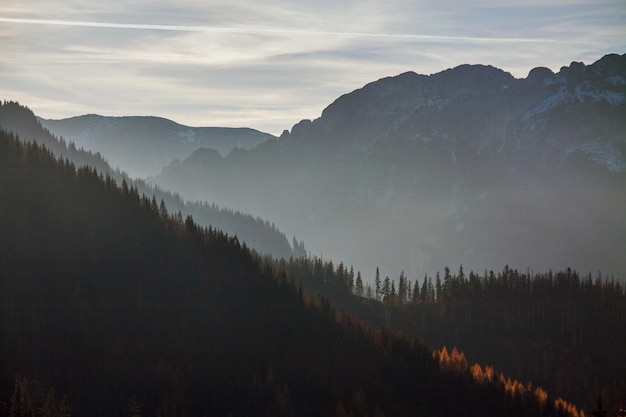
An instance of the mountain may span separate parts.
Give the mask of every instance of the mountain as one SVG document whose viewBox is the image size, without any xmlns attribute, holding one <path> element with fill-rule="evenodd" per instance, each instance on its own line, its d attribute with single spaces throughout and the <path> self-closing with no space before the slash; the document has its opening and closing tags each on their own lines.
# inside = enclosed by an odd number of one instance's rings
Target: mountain
<svg viewBox="0 0 626 417">
<path fill-rule="evenodd" d="M 607 55 L 591 65 L 574 62 L 555 73 L 546 68 L 535 68 L 522 80 L 489 65 L 464 65 L 428 76 L 410 72 L 376 81 L 342 96 L 326 108 L 318 119 L 301 121 L 289 131 L 250 150 L 237 150 L 224 157 L 199 153 L 167 167 L 150 181 L 194 199 L 209 199 L 228 206 L 241 207 L 263 217 L 271 215 L 286 233 L 305 237 L 309 251 L 359 266 L 371 281 L 378 265 L 384 274 L 397 277 L 403 269 L 410 277 L 420 277 L 449 265 L 463 264 L 467 270 L 501 269 L 505 263 L 519 269 L 549 270 L 567 268 L 626 276 L 626 218 L 623 214 L 626 196 L 626 55 Z"/>
<path fill-rule="evenodd" d="M 39 119 L 42 125 L 55 135 L 73 143 L 78 147 L 105 155 L 111 164 L 129 173 L 132 177 L 141 178 L 157 174 L 161 168 L 174 160 L 183 158 L 200 148 L 212 148 L 225 155 L 235 148 L 247 149 L 275 136 L 247 128 L 199 127 L 188 127 L 163 118 L 155 117 L 108 117 L 91 114 L 58 120 Z"/>
<path fill-rule="evenodd" d="M 34 141 L 45 146 L 59 158 L 67 159 L 78 167 L 88 166 L 105 176 L 109 176 L 120 185 L 124 183 L 136 188 L 139 194 L 154 198 L 156 203 L 162 202 L 171 213 L 180 213 L 182 218 L 190 215 L 200 224 L 204 226 L 210 225 L 231 235 L 236 236 L 250 247 L 263 254 L 270 254 L 275 257 L 289 257 L 294 254 L 284 233 L 277 229 L 273 223 L 246 213 L 204 202 L 185 201 L 176 193 L 165 192 L 157 187 L 151 187 L 141 180 L 134 180 L 121 171 L 112 169 L 99 152 L 95 154 L 76 147 L 74 143 L 67 144 L 63 139 L 59 140 L 40 124 L 33 112 L 26 107 L 14 102 L 0 103 L 0 128 L 20 136 L 26 141 Z M 306 250 L 300 247 L 300 251 Z"/>
<path fill-rule="evenodd" d="M 169 214 L 131 188 L 117 186 L 110 177 L 104 178 L 88 166 L 77 169 L 68 161 L 57 160 L 49 150 L 0 131 L 0 195 L 4 197 L 0 206 L 0 309 L 2 321 L 0 340 L 0 412 L 4 415 L 84 415 L 100 416 L 125 415 L 226 416 L 230 415 L 359 416 L 459 415 L 478 416 L 581 416 L 578 410 L 540 389 L 522 385 L 495 373 L 478 374 L 457 350 L 431 352 L 419 343 L 387 329 L 373 329 L 349 316 L 338 314 L 326 299 L 304 294 L 284 270 L 277 270 L 242 246 L 235 238 Z"/>
</svg>

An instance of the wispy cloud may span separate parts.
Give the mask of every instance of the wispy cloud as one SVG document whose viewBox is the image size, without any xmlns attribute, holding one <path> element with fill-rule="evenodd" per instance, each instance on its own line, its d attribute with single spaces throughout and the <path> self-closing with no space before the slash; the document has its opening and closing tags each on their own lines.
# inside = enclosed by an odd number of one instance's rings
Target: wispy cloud
<svg viewBox="0 0 626 417">
<path fill-rule="evenodd" d="M 149 30 L 183 32 L 196 32 L 230 34 L 251 34 L 297 36 L 360 38 L 365 38 L 443 42 L 495 43 L 573 43 L 568 40 L 546 39 L 539 38 L 495 37 L 447 36 L 404 33 L 380 33 L 358 32 L 323 31 L 296 29 L 270 28 L 264 27 L 235 27 L 201 26 L 169 25 L 156 24 L 80 21 L 0 17 L 0 22 L 7 23 L 82 27 L 139 30 Z"/>
<path fill-rule="evenodd" d="M 522 78 L 535 66 L 547 66 L 555 71 L 574 60 L 589 63 L 609 52 L 626 52 L 626 11 L 621 0 L 490 1 L 374 0 L 320 0 L 305 2 L 298 0 L 179 0 L 105 0 L 96 3 L 88 0 L 0 0 L 0 87 L 4 98 L 22 101 L 43 117 L 58 118 L 91 112 L 111 115 L 148 114 L 162 116 L 190 125 L 248 126 L 278 134 L 303 118 L 314 118 L 338 96 L 380 78 L 408 71 L 430 74 L 462 64 L 491 64 Z"/>
</svg>

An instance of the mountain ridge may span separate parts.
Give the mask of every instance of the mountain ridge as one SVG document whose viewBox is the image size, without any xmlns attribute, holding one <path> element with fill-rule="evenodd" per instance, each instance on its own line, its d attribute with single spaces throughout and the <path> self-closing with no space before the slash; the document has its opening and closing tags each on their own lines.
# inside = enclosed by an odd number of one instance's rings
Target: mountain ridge
<svg viewBox="0 0 626 417">
<path fill-rule="evenodd" d="M 486 65 L 464 65 L 427 76 L 409 72 L 375 81 L 342 96 L 326 107 L 318 119 L 302 120 L 275 140 L 269 140 L 252 150 L 232 152 L 218 164 L 204 163 L 198 158 L 169 167 L 150 181 L 194 198 L 211 198 L 235 207 L 246 207 L 262 216 L 273 215 L 289 233 L 307 237 L 307 246 L 316 253 L 332 254 L 372 272 L 378 264 L 397 277 L 401 270 L 420 276 L 460 260 L 471 269 L 501 268 L 506 261 L 521 269 L 557 269 L 570 265 L 581 271 L 598 271 L 626 274 L 626 266 L 618 254 L 626 244 L 616 231 L 626 229 L 620 207 L 626 200 L 626 54 L 605 56 L 591 65 L 574 62 L 555 73 L 543 67 L 534 68 L 526 78 L 517 79 L 505 71 Z M 565 236 L 571 232 L 595 241 L 610 235 L 610 255 L 591 253 Z M 585 200 L 603 201 L 606 229 L 594 231 L 586 219 L 600 218 Z M 386 260 L 374 261 L 382 252 L 395 252 Z M 551 242 L 547 253 L 536 250 L 543 242 Z M 553 207 L 558 207 L 571 217 L 563 219 Z M 379 245 L 371 254 L 363 245 Z M 339 242 L 331 241 L 333 232 L 342 237 Z M 608 257 L 610 265 L 599 262 Z"/>
<path fill-rule="evenodd" d="M 250 128 L 206 127 L 192 127 L 183 125 L 166 118 L 154 116 L 102 116 L 95 113 L 58 120 L 39 118 L 40 123 L 50 131 L 79 147 L 106 155 L 111 163 L 120 167 L 135 177 L 142 178 L 157 174 L 161 168 L 175 159 L 184 158 L 197 149 L 202 147 L 215 148 L 222 156 L 237 148 L 248 149 L 275 136 Z"/>
<path fill-rule="evenodd" d="M 533 131 L 537 126 L 532 124 L 533 120 L 552 110 L 564 101 L 587 101 L 617 105 L 623 104 L 625 100 L 624 77 L 626 73 L 625 55 L 610 54 L 589 66 L 576 62 L 561 68 L 558 74 L 541 67 L 532 69 L 526 78 L 515 79 L 511 74 L 491 66 L 466 64 L 431 75 L 423 75 L 407 72 L 394 77 L 386 77 L 343 95 L 323 110 L 320 117 L 310 122 L 305 120 L 295 125 L 292 130 L 281 135 L 281 140 L 288 140 L 292 136 L 305 136 L 309 134 L 339 133 L 346 134 L 345 130 L 353 130 L 347 134 L 347 139 L 364 133 L 378 135 L 382 139 L 393 134 L 417 112 L 424 108 L 440 109 L 477 94 L 483 97 L 515 93 L 520 98 L 519 93 L 525 93 L 538 85 L 537 78 L 542 78 L 544 90 L 538 89 L 517 104 L 522 111 L 522 128 Z M 392 114 L 391 124 L 365 130 L 361 125 L 370 126 L 379 121 L 385 122 Z M 390 102 L 384 100 L 387 96 L 394 96 Z M 512 131 L 512 139 L 517 139 Z M 596 84 L 589 88 L 591 82 Z M 429 115 L 437 114 L 431 111 Z"/>
</svg>

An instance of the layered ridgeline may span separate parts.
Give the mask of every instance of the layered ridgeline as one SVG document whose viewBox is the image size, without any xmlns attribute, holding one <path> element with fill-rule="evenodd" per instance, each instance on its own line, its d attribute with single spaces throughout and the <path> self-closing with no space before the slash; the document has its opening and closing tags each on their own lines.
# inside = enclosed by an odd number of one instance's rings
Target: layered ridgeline
<svg viewBox="0 0 626 417">
<path fill-rule="evenodd" d="M 129 186 L 119 187 L 110 177 L 102 178 L 90 168 L 77 169 L 69 162 L 57 161 L 50 152 L 0 131 L 0 295 L 2 330 L 0 334 L 0 404 L 2 415 L 146 415 L 197 416 L 201 415 L 394 416 L 424 415 L 443 416 L 578 416 L 578 412 L 562 401 L 551 399 L 543 389 L 524 387 L 492 373 L 479 375 L 475 366 L 470 374 L 465 358 L 456 351 L 431 353 L 423 346 L 390 331 L 378 331 L 336 312 L 326 299 L 307 296 L 282 271 L 262 262 L 232 237 L 171 215 Z"/>
<path fill-rule="evenodd" d="M 0 128 L 18 135 L 24 140 L 31 141 L 44 145 L 58 157 L 69 159 L 76 166 L 88 166 L 96 170 L 101 174 L 110 176 L 120 184 L 124 181 L 137 188 L 140 195 L 154 196 L 157 203 L 163 202 L 168 210 L 173 213 L 180 212 L 182 216 L 192 215 L 198 223 L 206 226 L 210 225 L 231 235 L 236 236 L 250 247 L 262 253 L 270 254 L 276 257 L 288 257 L 293 254 L 292 249 L 284 233 L 277 229 L 274 224 L 260 218 L 252 216 L 243 212 L 219 207 L 213 203 L 186 202 L 176 193 L 164 192 L 157 188 L 148 185 L 141 180 L 133 180 L 121 171 L 112 169 L 105 158 L 99 153 L 92 153 L 76 146 L 73 142 L 67 142 L 54 136 L 45 128 L 41 125 L 31 110 L 14 102 L 0 103 Z M 303 252 L 303 243 L 298 246 L 298 251 Z"/>
<path fill-rule="evenodd" d="M 428 76 L 410 73 L 382 79 L 337 99 L 314 121 L 303 120 L 276 140 L 269 141 L 249 151 L 236 151 L 223 158 L 214 152 L 199 151 L 183 161 L 173 163 L 152 181 L 186 196 L 243 208 L 263 217 L 271 215 L 286 233 L 306 237 L 308 249 L 360 267 L 371 283 L 376 265 L 385 274 L 398 277 L 402 269 L 413 278 L 432 273 L 443 265 L 464 265 L 468 270 L 501 269 L 505 263 L 520 269 L 544 270 L 571 267 L 578 270 L 626 275 L 626 140 L 626 55 L 608 55 L 593 64 L 572 63 L 555 73 L 546 68 L 535 68 L 522 80 L 492 66 L 464 65 Z"/>
<path fill-rule="evenodd" d="M 275 136 L 248 128 L 194 127 L 184 126 L 167 119 L 156 117 L 108 117 L 92 114 L 58 120 L 38 119 L 43 126 L 57 136 L 62 137 L 68 142 L 72 142 L 78 147 L 105 155 L 110 164 L 120 168 L 136 178 L 143 178 L 158 174 L 162 168 L 174 160 L 187 157 L 194 151 L 201 148 L 216 149 L 221 155 L 225 155 L 235 148 L 248 149 Z"/>
</svg>

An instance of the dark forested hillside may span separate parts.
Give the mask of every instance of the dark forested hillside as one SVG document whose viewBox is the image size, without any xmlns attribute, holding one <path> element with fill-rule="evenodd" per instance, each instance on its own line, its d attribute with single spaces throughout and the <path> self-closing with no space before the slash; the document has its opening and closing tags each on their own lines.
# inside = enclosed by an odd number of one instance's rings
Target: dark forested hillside
<svg viewBox="0 0 626 417">
<path fill-rule="evenodd" d="M 402 274 L 396 279 L 376 273 L 377 278 L 373 286 L 363 282 L 360 272 L 355 273 L 341 264 L 336 266 L 318 259 L 302 259 L 279 262 L 297 282 L 301 282 L 305 290 L 328 297 L 339 309 L 346 311 L 372 325 L 382 325 L 401 330 L 406 335 L 418 337 L 431 347 L 447 346 L 460 348 L 470 361 L 487 364 L 523 382 L 531 381 L 589 411 L 601 391 L 605 405 L 617 410 L 626 404 L 626 359 L 623 354 L 626 349 L 626 295 L 624 283 L 600 274 L 581 276 L 570 269 L 559 272 L 538 273 L 522 272 L 506 267 L 501 272 L 467 273 L 461 267 L 456 274 L 446 268 L 443 274 L 412 281 Z"/>
<path fill-rule="evenodd" d="M 77 166 L 88 166 L 116 180 L 120 184 L 124 181 L 135 186 L 140 194 L 154 195 L 158 202 L 163 201 L 168 211 L 176 213 L 180 211 L 183 216 L 190 215 L 200 224 L 222 230 L 231 235 L 236 235 L 250 247 L 262 253 L 270 254 L 275 257 L 289 257 L 292 253 L 289 243 L 284 233 L 279 230 L 275 225 L 266 220 L 238 211 L 220 207 L 214 204 L 199 202 L 185 202 L 177 193 L 165 192 L 156 187 L 149 186 L 141 180 L 129 178 L 124 172 L 112 169 L 100 153 L 92 153 L 76 147 L 72 141 L 68 145 L 64 140 L 54 137 L 47 129 L 43 128 L 31 110 L 15 102 L 8 102 L 0 103 L 0 128 L 20 136 L 22 140 L 33 141 L 44 145 L 58 157 L 66 158 Z"/>
<path fill-rule="evenodd" d="M 112 169 L 100 153 L 90 153 L 76 147 L 73 143 L 67 143 L 63 138 L 59 139 L 53 135 L 39 123 L 36 117 L 32 111 L 16 102 L 6 100 L 0 103 L 0 128 L 8 132 L 12 132 L 20 137 L 23 141 L 35 141 L 40 144 L 44 145 L 58 157 L 68 158 L 77 166 L 88 165 L 100 172 L 106 173 L 121 180 L 121 173 Z"/>
<path fill-rule="evenodd" d="M 505 380 L 477 374 L 476 368 L 467 369 L 459 353 L 431 352 L 421 345 L 389 330 L 376 330 L 347 316 L 338 315 L 327 299 L 305 295 L 283 270 L 257 258 L 234 238 L 169 213 L 153 199 L 140 196 L 134 186 L 120 185 L 86 167 L 77 169 L 68 161 L 57 161 L 49 151 L 0 131 L 0 415 L 46 415 L 107 416 L 281 416 L 454 416 L 497 416 L 578 415 L 574 409 L 547 396 L 544 390 L 515 388 Z"/>
<path fill-rule="evenodd" d="M 432 280 L 436 301 L 431 296 L 421 297 L 422 281 L 419 295 L 415 294 L 412 300 L 391 299 L 386 302 L 392 304 L 390 321 L 396 327 L 413 334 L 418 334 L 431 346 L 458 346 L 471 360 L 490 364 L 524 381 L 532 381 L 590 411 L 600 391 L 606 405 L 616 410 L 626 405 L 626 359 L 623 354 L 626 350 L 626 298 L 624 283 L 607 277 L 586 275 L 582 277 L 570 269 L 555 273 L 525 273 L 507 268 L 498 273 L 464 274 L 462 269 L 455 274 L 446 269 L 440 278 Z"/>
</svg>

